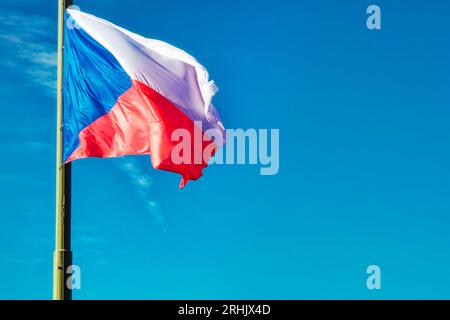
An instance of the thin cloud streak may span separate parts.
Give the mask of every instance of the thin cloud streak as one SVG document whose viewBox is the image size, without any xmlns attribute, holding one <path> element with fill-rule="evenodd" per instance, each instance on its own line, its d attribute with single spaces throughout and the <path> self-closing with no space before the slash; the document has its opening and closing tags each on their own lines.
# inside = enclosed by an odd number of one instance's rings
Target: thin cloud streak
<svg viewBox="0 0 450 320">
<path fill-rule="evenodd" d="M 118 168 L 126 174 L 129 178 L 139 196 L 145 201 L 148 212 L 150 213 L 157 223 L 163 226 L 163 232 L 166 232 L 165 224 L 165 220 L 158 203 L 149 197 L 154 180 L 148 173 L 148 171 L 143 169 L 137 159 L 130 157 L 122 157 L 118 159 Z"/>
<path fill-rule="evenodd" d="M 48 96 L 55 97 L 56 87 L 56 66 L 57 62 L 56 45 L 56 21 L 44 16 L 23 14 L 23 13 L 0 10 L 0 39 L 4 51 L 2 60 L 0 63 L 7 66 L 11 69 L 18 70 L 30 84 L 41 87 Z M 145 203 L 147 209 L 157 223 L 163 226 L 163 232 L 165 232 L 164 219 L 159 204 L 149 196 L 153 182 L 153 178 L 149 176 L 146 170 L 143 170 L 137 160 L 129 157 L 122 157 L 118 163 L 118 167 L 126 174 L 133 185 L 135 190 Z M 32 148 L 36 150 L 47 150 L 53 148 L 50 143 L 33 140 L 24 142 L 27 148 Z M 55 32 L 49 34 L 49 30 L 54 30 Z M 16 145 L 9 147 L 14 148 L 20 147 Z"/>
<path fill-rule="evenodd" d="M 0 38 L 4 52 L 3 55 L 2 64 L 20 72 L 24 78 L 34 85 L 44 89 L 44 92 L 48 95 L 54 97 L 56 88 L 56 66 L 57 62 L 56 45 L 56 37 L 48 30 L 56 30 L 56 22 L 49 18 L 38 15 L 30 15 L 19 13 L 13 13 L 0 10 Z"/>
</svg>

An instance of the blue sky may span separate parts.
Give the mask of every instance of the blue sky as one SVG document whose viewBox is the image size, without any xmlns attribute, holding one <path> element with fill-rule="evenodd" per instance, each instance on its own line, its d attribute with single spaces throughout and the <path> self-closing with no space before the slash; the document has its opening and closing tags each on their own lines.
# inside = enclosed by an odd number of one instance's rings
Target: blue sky
<svg viewBox="0 0 450 320">
<path fill-rule="evenodd" d="M 179 175 L 152 169 L 148 157 L 79 160 L 73 164 L 73 240 L 74 262 L 82 268 L 82 289 L 74 293 L 74 299 L 181 299 L 197 298 L 308 299 L 450 298 L 450 232 L 450 160 L 448 123 L 450 114 L 450 53 L 448 19 L 450 5 L 443 1 L 319 1 L 94 1 L 80 0 L 75 2 L 84 10 L 147 37 L 164 40 L 191 53 L 207 68 L 221 90 L 213 100 L 227 128 L 280 128 L 280 170 L 277 176 L 260 176 L 257 166 L 213 166 L 206 169 L 202 179 L 178 190 Z M 2 98 L 0 201 L 0 299 L 50 299 L 52 291 L 52 258 L 54 243 L 55 76 L 56 38 L 56 1 L 5 1 L 0 4 L 0 91 Z M 373 263 L 382 267 L 382 290 L 372 292 L 366 288 L 366 268 Z M 369 31 L 365 25 L 367 5 L 378 4 L 382 11 L 382 31 Z"/>
</svg>

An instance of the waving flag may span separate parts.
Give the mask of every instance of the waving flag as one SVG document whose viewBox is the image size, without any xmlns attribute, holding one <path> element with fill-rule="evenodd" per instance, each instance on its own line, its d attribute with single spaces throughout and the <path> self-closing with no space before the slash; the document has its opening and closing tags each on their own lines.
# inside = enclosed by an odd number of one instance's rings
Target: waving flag
<svg viewBox="0 0 450 320">
<path fill-rule="evenodd" d="M 194 153 L 219 148 L 221 142 L 213 141 L 204 132 L 209 129 L 215 129 L 223 134 L 223 126 L 211 100 L 217 89 L 213 81 L 208 80 L 208 71 L 187 53 L 162 41 L 145 38 L 92 15 L 69 8 L 66 12 L 66 21 L 64 35 L 63 124 L 63 137 L 64 141 L 63 160 L 67 163 L 76 159 L 91 157 L 115 157 L 125 155 L 150 154 L 153 167 L 182 174 L 181 188 L 189 180 L 194 180 L 202 176 L 202 170 L 207 164 L 208 156 L 202 157 L 201 161 L 194 161 Z M 195 141 L 191 141 L 191 161 L 177 162 L 172 159 L 171 154 L 178 141 L 172 141 L 172 135 L 175 129 L 184 129 L 194 137 L 200 132 L 201 143 L 197 149 Z"/>
</svg>

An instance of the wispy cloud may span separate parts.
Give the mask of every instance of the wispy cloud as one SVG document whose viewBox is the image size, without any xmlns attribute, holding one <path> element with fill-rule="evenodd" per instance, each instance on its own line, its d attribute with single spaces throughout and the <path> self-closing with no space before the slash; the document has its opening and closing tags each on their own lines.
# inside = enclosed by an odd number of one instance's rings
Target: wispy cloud
<svg viewBox="0 0 450 320">
<path fill-rule="evenodd" d="M 108 241 L 104 238 L 96 236 L 84 235 L 80 235 L 78 238 L 79 241 L 85 244 L 92 245 L 92 244 L 103 245 L 108 243 Z"/>
<path fill-rule="evenodd" d="M 24 259 L 22 258 L 16 258 L 12 257 L 14 258 L 5 258 L 0 260 L 1 263 L 9 264 L 20 265 L 24 266 L 40 264 L 46 262 L 46 260 L 41 257 L 28 257 Z"/>
<path fill-rule="evenodd" d="M 95 225 L 87 225 L 84 224 L 76 226 L 76 232 L 78 233 L 75 238 L 77 244 L 82 249 L 75 251 L 76 258 L 81 258 L 83 257 L 97 264 L 97 261 L 101 261 L 101 264 L 108 264 L 109 262 L 105 254 L 106 248 L 110 248 L 111 244 L 110 239 L 99 235 L 105 235 L 103 228 L 99 227 Z"/>
<path fill-rule="evenodd" d="M 157 223 L 163 227 L 163 232 L 166 232 L 165 223 L 164 217 L 161 211 L 159 204 L 155 200 L 150 197 L 151 193 L 151 189 L 154 181 L 154 179 L 149 175 L 148 170 L 142 168 L 140 162 L 136 158 L 130 157 L 122 157 L 118 159 L 118 165 L 119 169 L 123 171 L 127 175 L 135 190 L 144 201 L 145 201 L 148 212 L 150 213 Z"/>
<path fill-rule="evenodd" d="M 17 140 L 19 141 L 8 141 L 2 144 L 3 150 L 14 151 L 27 150 L 27 151 L 36 153 L 37 152 L 49 152 L 53 151 L 54 147 L 52 143 L 46 141 L 34 140 L 28 136 L 26 137 L 18 137 Z M 25 140 L 29 138 L 31 140 Z"/>
<path fill-rule="evenodd" d="M 29 217 L 53 217 L 54 213 L 53 211 L 45 210 L 38 211 L 33 209 L 31 210 L 25 211 L 24 214 L 25 215 Z"/>
<path fill-rule="evenodd" d="M 28 83 L 40 87 L 50 96 L 55 96 L 57 55 L 56 50 L 56 21 L 44 16 L 0 10 L 0 41 L 2 49 L 0 64 L 20 72 Z M 161 225 L 164 233 L 166 231 L 164 219 L 160 206 L 150 195 L 154 179 L 148 174 L 148 170 L 142 168 L 138 160 L 130 157 L 123 157 L 117 162 L 119 169 L 126 174 L 137 193 L 145 203 L 148 211 L 157 223 Z M 50 143 L 37 140 L 27 140 L 25 147 L 37 150 L 47 150 L 53 148 Z"/>
<path fill-rule="evenodd" d="M 8 67 L 13 68 L 22 74 L 30 83 L 43 88 L 45 93 L 54 97 L 56 85 L 56 65 L 57 61 L 56 48 L 56 37 L 51 30 L 56 31 L 56 22 L 49 18 L 43 16 L 9 12 L 0 10 L 0 39 L 3 51 L 2 58 L 0 63 Z"/>
</svg>

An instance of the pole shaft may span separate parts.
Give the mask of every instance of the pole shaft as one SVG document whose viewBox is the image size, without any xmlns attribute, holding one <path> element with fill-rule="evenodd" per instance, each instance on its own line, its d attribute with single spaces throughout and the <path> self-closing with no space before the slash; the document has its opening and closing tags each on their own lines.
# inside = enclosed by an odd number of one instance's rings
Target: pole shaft
<svg viewBox="0 0 450 320">
<path fill-rule="evenodd" d="M 67 284 L 68 277 L 67 268 L 72 265 L 71 238 L 71 164 L 63 164 L 63 134 L 62 130 L 63 120 L 63 60 L 64 18 L 64 10 L 72 4 L 72 0 L 58 0 L 58 47 L 57 70 L 57 117 L 56 132 L 57 136 L 56 147 L 56 239 L 54 257 L 53 284 L 53 300 L 72 300 L 72 291 Z"/>
</svg>

